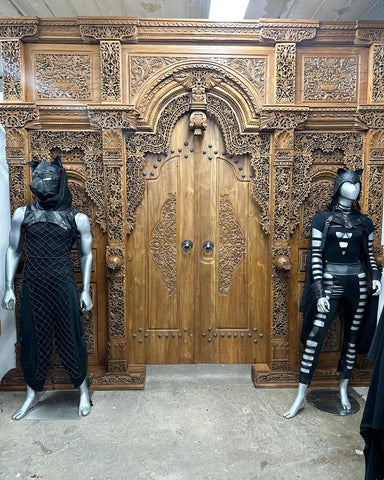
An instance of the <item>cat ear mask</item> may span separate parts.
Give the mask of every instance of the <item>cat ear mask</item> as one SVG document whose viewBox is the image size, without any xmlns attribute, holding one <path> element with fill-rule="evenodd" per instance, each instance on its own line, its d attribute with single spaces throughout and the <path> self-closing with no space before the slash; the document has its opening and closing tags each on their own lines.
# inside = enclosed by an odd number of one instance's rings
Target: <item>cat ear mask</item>
<svg viewBox="0 0 384 480">
<path fill-rule="evenodd" d="M 53 161 L 49 163 L 59 168 L 63 168 L 62 161 L 61 163 L 61 158 L 58 154 Z M 32 171 L 33 172 L 41 162 L 34 160 L 32 161 L 26 163 L 26 164 L 31 167 Z"/>
</svg>

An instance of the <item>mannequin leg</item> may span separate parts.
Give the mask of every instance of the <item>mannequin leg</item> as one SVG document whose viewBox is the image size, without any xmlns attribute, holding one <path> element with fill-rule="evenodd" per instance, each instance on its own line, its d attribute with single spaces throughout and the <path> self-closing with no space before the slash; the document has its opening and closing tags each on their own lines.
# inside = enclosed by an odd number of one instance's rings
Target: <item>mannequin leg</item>
<svg viewBox="0 0 384 480">
<path fill-rule="evenodd" d="M 80 397 L 78 412 L 79 416 L 87 416 L 90 412 L 91 401 L 90 399 L 88 383 L 88 379 L 86 377 L 83 382 L 79 387 Z"/>
<path fill-rule="evenodd" d="M 305 394 L 308 387 L 308 385 L 307 384 L 299 383 L 299 385 L 296 397 L 293 403 L 289 409 L 283 415 L 283 417 L 288 418 L 292 418 L 297 415 L 298 412 L 304 408 L 305 404 Z"/>
<path fill-rule="evenodd" d="M 340 397 L 340 401 L 342 406 L 347 412 L 351 411 L 351 405 L 348 396 L 347 389 L 349 380 L 348 378 L 346 379 L 341 379 L 339 386 Z"/>
<path fill-rule="evenodd" d="M 39 403 L 39 393 L 31 388 L 32 387 L 27 386 L 27 393 L 26 398 L 23 404 L 20 408 L 16 410 L 12 416 L 13 421 L 14 420 L 19 420 L 25 417 L 27 413 Z"/>
</svg>

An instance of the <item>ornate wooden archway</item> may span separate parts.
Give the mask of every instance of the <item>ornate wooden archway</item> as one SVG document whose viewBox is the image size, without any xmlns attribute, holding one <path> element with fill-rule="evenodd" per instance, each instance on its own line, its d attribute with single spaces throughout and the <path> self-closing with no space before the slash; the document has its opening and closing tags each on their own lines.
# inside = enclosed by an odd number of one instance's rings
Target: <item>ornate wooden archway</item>
<svg viewBox="0 0 384 480">
<path fill-rule="evenodd" d="M 145 380 L 145 366 L 140 358 L 132 360 L 129 353 L 129 292 L 127 276 L 131 260 L 127 241 L 137 229 L 136 219 L 142 208 L 147 181 L 142 174 L 151 156 L 168 154 L 173 133 L 188 115 L 188 126 L 197 138 L 209 138 L 209 128 L 218 128 L 228 156 L 219 160 L 227 166 L 230 154 L 249 168 L 247 180 L 266 247 L 265 271 L 262 276 L 268 288 L 268 332 L 263 332 L 266 355 L 263 362 L 254 361 L 253 376 L 257 385 L 288 384 L 297 381 L 300 319 L 298 308 L 308 232 L 308 220 L 319 206 L 318 197 L 326 198 L 337 166 L 364 167 L 364 206 L 380 233 L 384 160 L 383 128 L 384 96 L 381 74 L 384 62 L 384 28 L 382 23 L 328 24 L 315 21 L 261 21 L 221 24 L 199 21 L 92 18 L 64 19 L 3 18 L 0 23 L 4 102 L 0 107 L 0 120 L 6 131 L 12 209 L 29 202 L 27 159 L 48 159 L 57 151 L 63 156 L 77 204 L 92 217 L 95 240 L 94 294 L 97 298 L 97 308 L 87 322 L 87 338 L 90 356 L 90 371 L 95 388 L 142 388 Z M 329 340 L 317 373 L 317 381 L 330 384 L 336 380 L 332 362 L 339 350 L 337 325 Z M 363 357 L 356 367 L 355 378 L 359 383 L 369 382 L 370 368 Z M 3 380 L 3 388 L 19 388 L 23 381 L 17 369 Z M 65 385 L 66 379 L 58 371 L 52 381 L 55 387 Z M 376 234 L 376 253 L 381 255 L 380 236 Z M 237 180 L 243 181 L 237 169 Z"/>
</svg>

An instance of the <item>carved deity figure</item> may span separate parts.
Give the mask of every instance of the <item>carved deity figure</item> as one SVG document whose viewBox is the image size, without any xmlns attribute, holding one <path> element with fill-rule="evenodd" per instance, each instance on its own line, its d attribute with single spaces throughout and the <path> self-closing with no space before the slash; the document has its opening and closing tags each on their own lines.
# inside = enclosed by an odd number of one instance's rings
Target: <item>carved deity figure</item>
<svg viewBox="0 0 384 480">
<path fill-rule="evenodd" d="M 381 290 L 380 275 L 373 254 L 373 234 L 374 228 L 371 220 L 365 215 L 361 213 L 358 201 L 361 193 L 361 180 L 362 170 L 355 171 L 339 169 L 335 181 L 332 199 L 326 211 L 315 213 L 312 222 L 312 237 L 310 241 L 310 260 L 307 273 L 307 285 L 304 291 L 301 307 L 304 317 L 301 339 L 304 347 L 300 370 L 298 393 L 291 407 L 282 415 L 286 418 L 292 418 L 304 407 L 306 390 L 311 380 L 317 365 L 323 341 L 342 300 L 344 308 L 344 341 L 338 370 L 342 373 L 339 388 L 341 405 L 348 412 L 352 408 L 346 391 L 357 353 L 362 352 L 362 343 L 367 341 L 369 334 L 362 335 L 363 327 L 376 323 L 376 311 L 366 308 L 371 295 L 378 296 Z M 370 322 L 366 317 L 369 309 L 371 316 Z M 368 286 L 371 279 L 372 291 Z"/>
<path fill-rule="evenodd" d="M 87 374 L 87 351 L 83 335 L 81 313 L 91 309 L 90 280 L 92 264 L 91 235 L 89 219 L 86 215 L 77 211 L 72 205 L 72 197 L 67 184 L 67 177 L 59 156 L 52 161 L 28 162 L 32 169 L 32 181 L 29 186 L 35 197 L 35 203 L 17 208 L 13 214 L 6 258 L 5 273 L 6 286 L 2 304 L 4 308 L 10 310 L 15 308 L 14 279 L 25 240 L 27 256 L 23 269 L 22 284 L 20 295 L 20 307 L 18 319 L 18 337 L 20 345 L 20 359 L 27 387 L 27 394 L 24 404 L 11 416 L 15 421 L 22 418 L 39 403 L 39 392 L 43 389 L 51 363 L 53 344 L 64 368 L 74 385 L 80 392 L 79 415 L 83 416 L 88 415 L 91 406 Z M 70 253 L 75 241 L 79 252 L 83 288 L 79 299 Z"/>
</svg>

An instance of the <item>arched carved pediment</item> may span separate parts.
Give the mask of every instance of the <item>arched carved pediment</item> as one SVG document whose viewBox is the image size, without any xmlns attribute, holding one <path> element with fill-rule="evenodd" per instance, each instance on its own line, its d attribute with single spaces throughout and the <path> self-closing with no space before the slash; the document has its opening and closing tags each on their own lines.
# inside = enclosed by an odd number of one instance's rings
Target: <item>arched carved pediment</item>
<svg viewBox="0 0 384 480">
<path fill-rule="evenodd" d="M 232 99 L 230 103 L 224 96 L 220 97 L 221 91 L 215 94 L 209 92 L 206 96 L 206 107 L 207 113 L 215 117 L 219 124 L 224 138 L 225 146 L 227 152 L 234 155 L 240 155 L 249 154 L 251 158 L 250 162 L 255 173 L 252 179 L 252 194 L 261 209 L 263 228 L 268 234 L 270 221 L 269 210 L 270 143 L 270 133 L 244 133 L 239 118 L 241 113 L 239 105 Z M 145 153 L 164 153 L 168 148 L 172 131 L 178 119 L 190 109 L 190 99 L 189 94 L 185 92 L 172 100 L 163 107 L 154 133 L 126 133 L 127 169 L 127 196 L 128 206 L 127 219 L 129 232 L 133 230 L 135 222 L 135 210 L 143 198 L 145 187 L 145 181 L 142 174 Z M 183 82 L 190 82 L 190 76 L 183 76 Z M 209 81 L 216 82 L 212 77 Z"/>
<path fill-rule="evenodd" d="M 166 65 L 149 78 L 142 84 L 136 100 L 136 110 L 141 116 L 145 125 L 155 131 L 157 122 L 166 105 L 174 98 L 187 92 L 190 96 L 189 100 L 192 107 L 205 108 L 207 94 L 212 93 L 228 99 L 235 104 L 242 130 L 255 125 L 263 103 L 262 95 L 255 87 L 252 81 L 232 67 L 211 61 L 203 60 L 182 60 L 178 62 Z"/>
<path fill-rule="evenodd" d="M 294 186 L 292 200 L 291 233 L 295 230 L 296 226 L 300 223 L 300 210 L 305 200 L 310 196 L 314 177 L 319 177 L 324 176 L 326 171 L 333 171 L 335 177 L 338 166 L 354 170 L 362 167 L 363 147 L 363 134 L 359 132 L 345 133 L 347 132 L 337 133 L 308 132 L 295 134 L 295 159 L 293 171 L 293 180 Z"/>
</svg>

